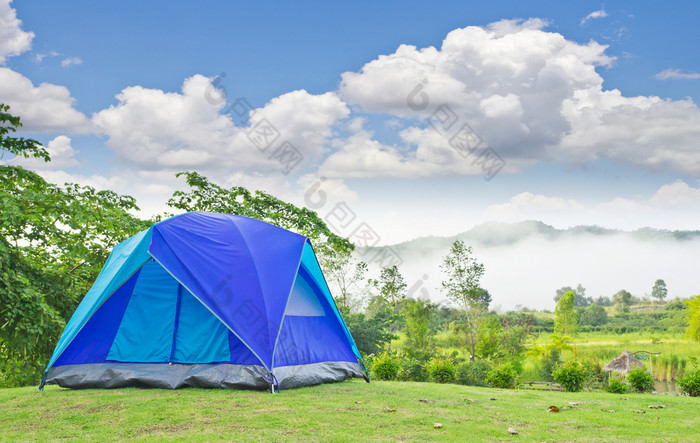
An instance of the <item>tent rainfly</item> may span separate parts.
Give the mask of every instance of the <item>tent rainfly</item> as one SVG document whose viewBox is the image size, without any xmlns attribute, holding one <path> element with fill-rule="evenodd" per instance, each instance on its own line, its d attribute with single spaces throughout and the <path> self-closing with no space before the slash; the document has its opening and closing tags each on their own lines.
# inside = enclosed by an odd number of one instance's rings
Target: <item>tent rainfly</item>
<svg viewBox="0 0 700 443">
<path fill-rule="evenodd" d="M 306 237 L 254 219 L 228 214 L 193 212 L 166 219 L 116 245 L 97 279 L 76 310 L 66 327 L 47 366 L 41 386 L 47 383 L 73 388 L 107 388 L 142 386 L 166 388 L 195 387 L 269 389 L 291 388 L 360 377 L 369 378 L 356 345 L 336 306 L 310 243 Z"/>
<path fill-rule="evenodd" d="M 619 355 L 601 369 L 604 371 L 611 371 L 618 372 L 622 374 L 626 374 L 630 370 L 636 367 L 645 367 L 644 364 L 626 349 Z"/>
</svg>

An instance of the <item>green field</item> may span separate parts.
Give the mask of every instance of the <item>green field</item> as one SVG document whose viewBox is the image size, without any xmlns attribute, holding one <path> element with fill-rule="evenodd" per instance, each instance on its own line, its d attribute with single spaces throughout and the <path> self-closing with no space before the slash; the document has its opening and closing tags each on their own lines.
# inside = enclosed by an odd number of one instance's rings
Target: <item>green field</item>
<svg viewBox="0 0 700 443">
<path fill-rule="evenodd" d="M 262 441 L 410 441 L 421 440 L 474 441 L 691 441 L 697 438 L 700 427 L 700 398 L 643 394 L 569 393 L 522 390 L 504 390 L 424 383 L 396 382 L 366 382 L 354 381 L 290 390 L 274 395 L 265 392 L 186 389 L 173 391 L 156 389 L 68 390 L 49 385 L 43 393 L 33 388 L 0 389 L 0 440 L 120 440 L 136 438 L 150 440 L 174 439 L 204 441 L 240 439 Z M 557 413 L 547 412 L 552 405 L 566 408 Z M 666 409 L 649 409 L 650 405 L 665 405 Z M 514 428 L 518 435 L 509 434 L 508 427 Z M 580 402 L 572 407 L 569 402 Z"/>
</svg>

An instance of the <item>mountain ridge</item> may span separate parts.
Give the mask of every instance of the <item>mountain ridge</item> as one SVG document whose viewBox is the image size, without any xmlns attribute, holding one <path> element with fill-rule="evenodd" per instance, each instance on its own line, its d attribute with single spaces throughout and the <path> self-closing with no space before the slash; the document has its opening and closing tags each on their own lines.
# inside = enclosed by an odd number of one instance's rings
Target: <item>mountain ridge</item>
<svg viewBox="0 0 700 443">
<path fill-rule="evenodd" d="M 572 235 L 576 236 L 589 235 L 599 237 L 617 235 L 625 236 L 642 241 L 665 240 L 673 239 L 679 241 L 684 241 L 700 239 L 700 230 L 672 230 L 647 227 L 639 228 L 631 231 L 613 228 L 607 228 L 596 225 L 578 225 L 566 228 L 556 228 L 541 221 L 535 220 L 528 220 L 512 223 L 491 221 L 479 224 L 466 231 L 450 236 L 424 236 L 390 245 L 358 247 L 360 251 L 367 251 L 384 248 L 391 248 L 397 250 L 425 246 L 435 247 L 436 243 L 444 243 L 450 245 L 456 240 L 461 240 L 468 244 L 477 243 L 485 247 L 511 245 L 535 236 L 553 241 L 559 238 Z"/>
</svg>

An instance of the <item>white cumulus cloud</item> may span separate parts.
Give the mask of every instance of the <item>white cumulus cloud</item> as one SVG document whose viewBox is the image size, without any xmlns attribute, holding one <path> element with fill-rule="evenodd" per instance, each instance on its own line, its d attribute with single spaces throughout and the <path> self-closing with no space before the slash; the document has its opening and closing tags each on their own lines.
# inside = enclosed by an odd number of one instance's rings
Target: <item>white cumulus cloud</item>
<svg viewBox="0 0 700 443">
<path fill-rule="evenodd" d="M 401 118 L 417 132 L 442 108 L 449 109 L 455 124 L 442 136 L 449 139 L 461 125 L 467 124 L 479 138 L 504 158 L 512 171 L 539 161 L 580 164 L 606 159 L 640 169 L 700 174 L 700 151 L 696 148 L 700 132 L 700 108 L 690 100 L 673 100 L 652 96 L 625 97 L 619 90 L 603 90 L 603 78 L 598 70 L 612 65 L 616 59 L 606 54 L 606 46 L 593 41 L 583 44 L 567 40 L 562 34 L 545 31 L 548 22 L 536 19 L 524 20 L 504 20 L 482 27 L 471 26 L 449 32 L 440 48 L 424 48 L 402 45 L 392 54 L 380 56 L 364 65 L 360 71 L 343 73 L 340 93 L 346 102 L 365 112 L 385 114 Z M 433 138 L 424 145 L 417 143 L 390 147 L 374 143 L 361 133 L 364 142 L 356 147 L 363 157 L 349 159 L 344 168 L 349 174 L 352 166 L 365 169 L 352 172 L 354 176 L 382 175 L 382 168 L 369 165 L 367 159 L 376 160 L 379 164 L 412 165 L 423 147 L 428 151 L 440 150 L 446 141 Z M 421 177 L 455 174 L 455 165 L 445 161 L 443 167 L 419 168 Z M 337 170 L 338 158 L 331 156 L 326 164 Z M 347 144 L 340 144 L 341 151 L 347 151 Z M 403 165 L 407 175 L 415 173 Z M 406 128 L 402 135 L 412 133 Z"/>
<path fill-rule="evenodd" d="M 49 154 L 51 159 L 50 163 L 38 158 L 32 158 L 16 157 L 6 163 L 10 164 L 15 164 L 33 170 L 55 170 L 71 167 L 79 164 L 75 156 L 77 152 L 71 145 L 71 139 L 64 135 L 59 135 L 48 142 L 45 148 Z"/>
<path fill-rule="evenodd" d="M 0 0 L 0 64 L 4 64 L 9 57 L 19 55 L 31 49 L 31 43 L 34 36 L 34 32 L 26 32 L 22 30 L 22 24 L 21 20 L 17 19 L 16 12 L 10 5 L 12 0 Z"/>
<path fill-rule="evenodd" d="M 31 132 L 51 132 L 56 131 L 72 133 L 86 132 L 90 130 L 90 125 L 85 115 L 78 111 L 74 107 L 75 100 L 66 87 L 47 83 L 42 83 L 36 86 L 26 77 L 8 68 L 0 67 L 0 96 L 5 104 L 11 105 L 11 114 L 20 116 L 23 126 L 21 130 Z"/>
<path fill-rule="evenodd" d="M 102 133 L 108 136 L 107 146 L 116 152 L 121 160 L 140 169 L 156 170 L 160 169 L 177 170 L 193 168 L 204 171 L 225 171 L 230 172 L 254 170 L 265 172 L 280 170 L 280 164 L 270 157 L 283 142 L 289 142 L 301 152 L 307 162 L 322 155 L 325 141 L 332 135 L 332 125 L 349 114 L 349 108 L 333 93 L 314 95 L 302 90 L 289 92 L 273 99 L 263 107 L 253 110 L 249 128 L 239 126 L 228 116 L 222 114 L 226 110 L 224 101 L 214 104 L 206 98 L 211 96 L 211 80 L 201 74 L 185 79 L 181 92 L 169 92 L 137 86 L 125 88 L 117 97 L 119 103 L 95 114 L 92 120 Z M 271 134 L 265 143 L 255 141 L 256 131 L 264 124 Z"/>
</svg>

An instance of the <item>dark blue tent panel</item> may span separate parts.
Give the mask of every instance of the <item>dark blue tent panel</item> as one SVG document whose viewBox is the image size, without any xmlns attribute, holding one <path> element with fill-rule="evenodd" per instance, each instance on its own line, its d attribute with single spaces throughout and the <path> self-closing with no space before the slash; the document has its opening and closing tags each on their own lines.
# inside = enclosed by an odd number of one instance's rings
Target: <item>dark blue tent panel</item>
<svg viewBox="0 0 700 443">
<path fill-rule="evenodd" d="M 336 307 L 310 244 L 305 237 L 257 220 L 227 214 L 187 213 L 161 222 L 115 247 L 100 275 L 70 320 L 48 365 L 46 382 L 68 387 L 156 386 L 174 388 L 184 386 L 261 388 L 274 383 L 285 388 L 365 376 L 359 352 Z"/>
</svg>

